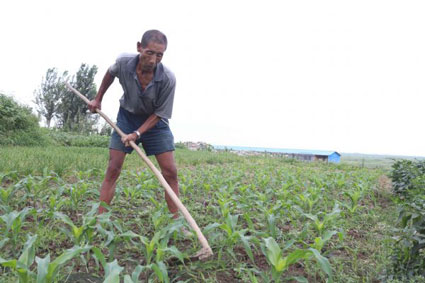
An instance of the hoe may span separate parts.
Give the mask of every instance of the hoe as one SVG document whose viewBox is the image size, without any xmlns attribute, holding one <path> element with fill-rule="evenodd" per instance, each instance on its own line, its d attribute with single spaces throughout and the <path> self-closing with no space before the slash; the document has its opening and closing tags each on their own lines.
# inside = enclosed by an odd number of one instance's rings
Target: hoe
<svg viewBox="0 0 425 283">
<path fill-rule="evenodd" d="M 130 143 L 131 147 L 135 150 L 142 159 L 153 172 L 156 176 L 159 181 L 183 215 L 191 227 L 195 231 L 199 241 L 202 247 L 191 259 L 198 259 L 203 260 L 213 255 L 212 249 L 210 247 L 205 237 L 202 233 L 200 229 L 191 215 L 171 188 L 164 178 L 160 172 L 150 160 L 135 143 L 131 141 Z M 97 113 L 107 121 L 117 132 L 121 137 L 126 136 L 100 109 L 96 109 Z M 69 83 L 66 82 L 67 87 L 78 96 L 87 103 L 91 102 L 87 98 L 78 91 L 72 87 Z"/>
</svg>

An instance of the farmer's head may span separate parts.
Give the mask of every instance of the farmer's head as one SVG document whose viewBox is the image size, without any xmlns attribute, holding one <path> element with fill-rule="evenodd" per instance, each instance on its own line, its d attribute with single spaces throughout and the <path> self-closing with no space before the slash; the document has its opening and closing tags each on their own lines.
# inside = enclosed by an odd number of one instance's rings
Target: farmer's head
<svg viewBox="0 0 425 283">
<path fill-rule="evenodd" d="M 140 54 L 140 62 L 144 71 L 152 71 L 156 66 L 162 59 L 164 53 L 167 47 L 167 39 L 165 35 L 161 32 L 157 30 L 148 30 L 143 34 L 141 42 L 137 42 L 137 50 Z"/>
</svg>

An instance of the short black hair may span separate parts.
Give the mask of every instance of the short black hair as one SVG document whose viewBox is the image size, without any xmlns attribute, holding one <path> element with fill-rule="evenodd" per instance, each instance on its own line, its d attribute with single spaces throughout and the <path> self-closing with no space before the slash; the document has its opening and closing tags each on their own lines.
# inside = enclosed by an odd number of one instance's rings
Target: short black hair
<svg viewBox="0 0 425 283">
<path fill-rule="evenodd" d="M 163 33 L 158 30 L 147 30 L 143 35 L 141 41 L 141 45 L 144 49 L 150 43 L 148 42 L 153 42 L 166 45 L 165 46 L 166 49 L 167 47 L 167 37 Z"/>
</svg>

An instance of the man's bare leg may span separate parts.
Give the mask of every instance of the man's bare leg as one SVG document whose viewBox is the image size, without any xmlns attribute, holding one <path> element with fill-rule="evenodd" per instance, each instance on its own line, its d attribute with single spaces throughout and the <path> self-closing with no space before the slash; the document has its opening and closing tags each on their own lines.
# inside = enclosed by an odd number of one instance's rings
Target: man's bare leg
<svg viewBox="0 0 425 283">
<path fill-rule="evenodd" d="M 177 169 L 175 164 L 174 155 L 174 151 L 169 151 L 155 156 L 161 169 L 162 174 L 165 179 L 177 196 L 179 196 L 179 188 L 177 174 Z M 165 192 L 165 197 L 169 210 L 173 214 L 173 218 L 178 218 L 178 207 L 176 206 L 167 192 Z"/>
<path fill-rule="evenodd" d="M 105 177 L 102 184 L 100 191 L 100 201 L 103 201 L 109 205 L 113 198 L 115 191 L 116 182 L 121 172 L 122 166 L 125 159 L 126 153 L 116 150 L 110 148 L 109 154 L 110 154 L 108 166 Z M 101 214 L 108 210 L 100 205 L 98 213 Z"/>
</svg>

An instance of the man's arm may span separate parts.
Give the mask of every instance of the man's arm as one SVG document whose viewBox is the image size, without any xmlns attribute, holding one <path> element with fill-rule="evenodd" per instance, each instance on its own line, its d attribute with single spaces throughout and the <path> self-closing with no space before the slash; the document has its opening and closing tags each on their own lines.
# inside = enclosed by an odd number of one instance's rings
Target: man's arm
<svg viewBox="0 0 425 283">
<path fill-rule="evenodd" d="M 153 114 L 148 117 L 148 118 L 138 129 L 137 131 L 141 134 L 140 135 L 146 132 L 156 125 L 159 121 L 162 118 L 154 114 Z M 122 138 L 122 142 L 126 145 L 124 146 L 130 146 L 129 142 L 131 141 L 135 142 L 138 138 L 138 135 L 135 133 L 131 133 Z"/>
<path fill-rule="evenodd" d="M 104 77 L 98 91 L 96 96 L 88 105 L 89 110 L 93 113 L 96 113 L 96 109 L 101 109 L 101 103 L 104 95 L 109 87 L 113 82 L 115 78 L 114 76 L 110 74 L 109 69 L 104 76 Z"/>
</svg>

